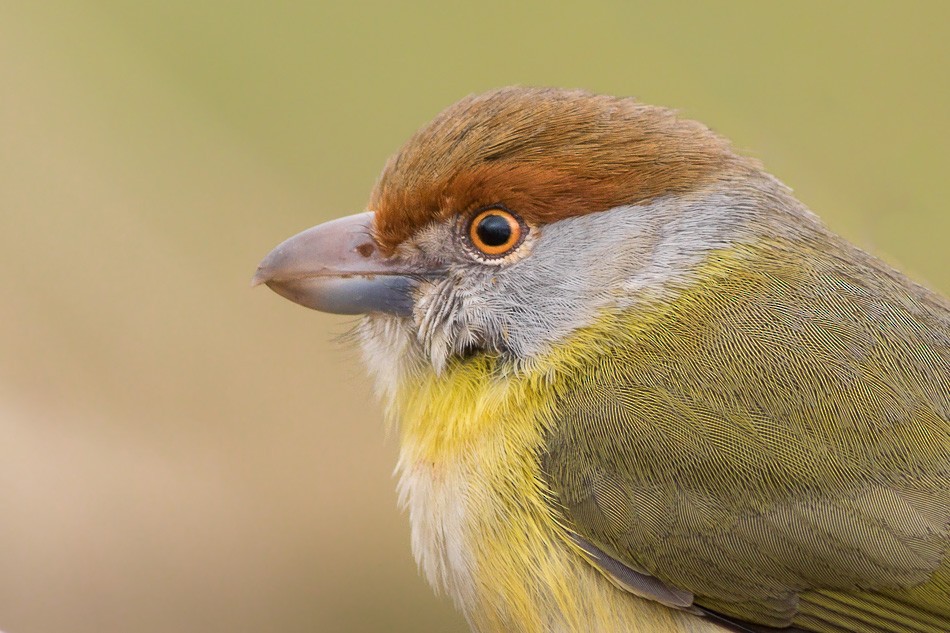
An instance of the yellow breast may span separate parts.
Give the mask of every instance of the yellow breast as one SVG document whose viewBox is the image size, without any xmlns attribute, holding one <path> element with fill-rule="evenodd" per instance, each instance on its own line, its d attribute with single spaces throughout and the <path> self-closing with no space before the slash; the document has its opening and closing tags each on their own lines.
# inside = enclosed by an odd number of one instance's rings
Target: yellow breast
<svg viewBox="0 0 950 633">
<path fill-rule="evenodd" d="M 432 586 L 449 593 L 476 631 L 541 633 L 564 631 L 644 633 L 720 631 L 718 627 L 698 617 L 641 599 L 617 588 L 586 562 L 552 512 L 537 459 L 550 413 L 547 407 L 558 387 L 555 356 L 540 363 L 524 374 L 503 376 L 489 359 L 474 359 L 451 367 L 440 376 L 429 374 L 403 385 L 393 404 L 401 424 L 400 494 L 410 514 L 414 555 Z"/>
</svg>

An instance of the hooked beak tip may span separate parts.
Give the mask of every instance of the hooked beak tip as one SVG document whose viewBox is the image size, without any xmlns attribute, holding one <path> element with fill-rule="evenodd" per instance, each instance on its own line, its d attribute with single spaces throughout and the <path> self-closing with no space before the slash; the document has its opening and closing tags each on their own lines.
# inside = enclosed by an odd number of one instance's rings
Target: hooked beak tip
<svg viewBox="0 0 950 633">
<path fill-rule="evenodd" d="M 271 279 L 269 272 L 263 266 L 259 266 L 252 279 L 249 286 L 253 288 L 266 283 Z"/>
</svg>

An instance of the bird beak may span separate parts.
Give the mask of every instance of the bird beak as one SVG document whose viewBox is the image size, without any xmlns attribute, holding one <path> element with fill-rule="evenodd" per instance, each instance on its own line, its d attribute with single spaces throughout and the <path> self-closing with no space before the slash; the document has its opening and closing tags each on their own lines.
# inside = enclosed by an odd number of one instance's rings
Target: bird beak
<svg viewBox="0 0 950 633">
<path fill-rule="evenodd" d="M 421 279 L 443 272 L 411 266 L 382 256 L 372 235 L 374 212 L 365 212 L 318 225 L 289 238 L 271 251 L 260 264 L 251 285 L 265 284 L 280 295 L 305 307 L 336 314 L 386 313 L 405 316 L 412 313 L 413 291 Z"/>
</svg>

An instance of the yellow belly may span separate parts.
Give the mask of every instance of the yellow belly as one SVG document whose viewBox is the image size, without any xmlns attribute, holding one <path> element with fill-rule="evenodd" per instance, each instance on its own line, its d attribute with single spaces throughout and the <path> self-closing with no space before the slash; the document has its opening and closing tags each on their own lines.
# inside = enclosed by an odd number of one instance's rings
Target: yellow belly
<svg viewBox="0 0 950 633">
<path fill-rule="evenodd" d="M 489 361 L 477 359 L 448 369 L 441 377 L 431 374 L 403 386 L 392 405 L 401 425 L 400 494 L 410 514 L 414 555 L 431 584 L 451 596 L 476 632 L 489 633 L 609 632 L 644 633 L 723 631 L 720 627 L 693 614 L 681 612 L 621 591 L 587 562 L 551 511 L 537 459 L 549 414 L 544 405 L 555 388 L 551 360 L 520 376 L 498 376 Z"/>
</svg>

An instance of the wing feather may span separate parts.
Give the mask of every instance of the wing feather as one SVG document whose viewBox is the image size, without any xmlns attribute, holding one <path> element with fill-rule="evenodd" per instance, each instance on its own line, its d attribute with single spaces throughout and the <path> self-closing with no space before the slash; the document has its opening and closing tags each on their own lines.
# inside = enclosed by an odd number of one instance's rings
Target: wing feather
<svg viewBox="0 0 950 633">
<path fill-rule="evenodd" d="M 831 256 L 817 246 L 806 266 L 789 271 L 779 244 L 745 252 L 745 260 L 716 259 L 695 287 L 684 290 L 672 303 L 608 317 L 603 328 L 576 342 L 587 350 L 600 347 L 561 395 L 541 464 L 570 529 L 619 563 L 657 579 L 661 586 L 695 595 L 696 604 L 734 620 L 775 627 L 793 625 L 816 632 L 933 633 L 950 631 L 949 550 L 950 546 L 950 315 L 947 303 L 855 249 L 852 257 Z"/>
</svg>

